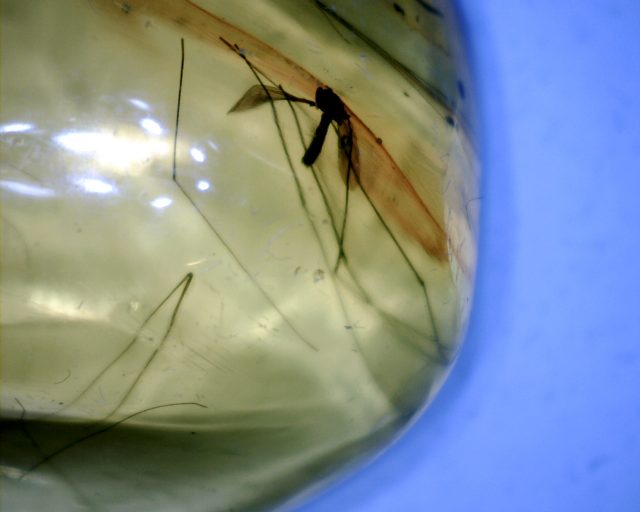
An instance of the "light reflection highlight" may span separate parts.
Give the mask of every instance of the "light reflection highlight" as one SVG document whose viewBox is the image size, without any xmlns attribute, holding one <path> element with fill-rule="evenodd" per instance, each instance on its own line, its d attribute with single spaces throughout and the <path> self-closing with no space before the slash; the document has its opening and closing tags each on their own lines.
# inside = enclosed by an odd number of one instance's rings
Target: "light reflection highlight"
<svg viewBox="0 0 640 512">
<path fill-rule="evenodd" d="M 162 127 L 158 122 L 151 118 L 145 118 L 140 121 L 141 127 L 150 134 L 155 135 L 161 135 L 164 131 Z"/>
<path fill-rule="evenodd" d="M 0 180 L 0 188 L 1 188 L 20 195 L 35 197 L 50 197 L 55 195 L 54 191 L 50 189 L 36 185 L 26 184 L 26 183 L 4 180 Z"/>
<path fill-rule="evenodd" d="M 170 144 L 165 140 L 150 139 L 146 136 L 139 133 L 126 133 L 126 129 L 117 130 L 116 134 L 108 132 L 70 131 L 55 136 L 53 140 L 59 145 L 72 152 L 83 155 L 93 155 L 97 163 L 110 168 L 122 169 L 149 162 L 152 158 L 168 154 L 170 150 Z"/>
<path fill-rule="evenodd" d="M 54 137 L 55 142 L 69 150 L 78 153 L 88 153 L 96 151 L 109 142 L 113 138 L 110 134 L 90 132 L 68 132 Z"/>
<path fill-rule="evenodd" d="M 0 465 L 0 470 L 4 476 L 10 479 L 18 480 L 23 476 L 25 472 L 15 467 L 6 465 L 2 464 L 4 465 Z"/>
<path fill-rule="evenodd" d="M 105 181 L 99 179 L 93 178 L 80 178 L 76 180 L 75 179 L 75 183 L 83 188 L 86 192 L 100 194 L 107 194 L 115 192 L 116 188 L 111 184 Z"/>
<path fill-rule="evenodd" d="M 197 189 L 201 191 L 206 191 L 210 189 L 211 188 L 211 184 L 208 181 L 204 180 L 199 180 L 196 185 Z"/>
<path fill-rule="evenodd" d="M 160 196 L 151 201 L 150 205 L 157 209 L 163 209 L 167 207 L 172 204 L 173 200 L 165 196 Z"/>
<path fill-rule="evenodd" d="M 99 321 L 109 318 L 112 312 L 112 305 L 108 300 L 100 301 L 92 301 L 91 305 L 85 304 L 82 294 L 73 290 L 57 290 L 46 288 L 33 288 L 26 298 L 28 304 L 33 307 L 45 312 L 53 318 L 61 317 L 70 319 Z"/>
<path fill-rule="evenodd" d="M 9 123 L 4 125 L 0 125 L 0 133 L 14 133 L 30 131 L 33 127 L 33 125 L 28 123 L 22 123 L 18 122 L 16 123 Z"/>
<path fill-rule="evenodd" d="M 193 147 L 190 150 L 191 157 L 197 162 L 200 163 L 205 162 L 206 158 L 205 154 L 200 149 Z"/>
<path fill-rule="evenodd" d="M 140 109 L 145 111 L 149 111 L 150 107 L 147 103 L 142 100 L 135 98 L 130 98 L 129 101 L 131 104 Z"/>
</svg>

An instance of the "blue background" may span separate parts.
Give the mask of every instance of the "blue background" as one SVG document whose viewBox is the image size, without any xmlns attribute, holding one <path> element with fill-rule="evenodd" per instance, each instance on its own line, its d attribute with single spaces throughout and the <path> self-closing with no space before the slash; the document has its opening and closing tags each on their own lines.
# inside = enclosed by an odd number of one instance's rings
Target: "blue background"
<svg viewBox="0 0 640 512">
<path fill-rule="evenodd" d="M 414 427 L 376 461 L 300 509 L 304 512 L 481 511 L 640 512 L 640 211 L 640 3 L 636 0 L 592 0 L 586 1 L 460 0 L 459 5 L 475 69 L 484 154 L 483 197 L 479 271 L 475 303 L 465 347 L 442 392 Z"/>
</svg>

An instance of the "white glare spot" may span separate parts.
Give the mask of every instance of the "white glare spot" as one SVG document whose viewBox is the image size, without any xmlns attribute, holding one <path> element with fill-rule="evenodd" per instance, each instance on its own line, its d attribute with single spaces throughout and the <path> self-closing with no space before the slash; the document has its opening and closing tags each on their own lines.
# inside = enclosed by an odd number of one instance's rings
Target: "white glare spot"
<svg viewBox="0 0 640 512">
<path fill-rule="evenodd" d="M 150 109 L 149 105 L 145 102 L 139 99 L 135 98 L 128 99 L 131 104 L 143 110 L 147 111 L 151 110 Z"/>
<path fill-rule="evenodd" d="M 201 163 L 205 161 L 206 157 L 205 154 L 199 149 L 194 147 L 190 149 L 190 153 L 192 157 L 196 162 Z"/>
<path fill-rule="evenodd" d="M 154 208 L 159 209 L 163 209 L 169 206 L 173 201 L 169 198 L 165 196 L 161 196 L 151 201 L 151 204 Z"/>
<path fill-rule="evenodd" d="M 145 118 L 140 121 L 140 124 L 144 130 L 153 135 L 159 135 L 163 133 L 162 126 L 158 122 L 153 119 L 149 118 Z"/>
<path fill-rule="evenodd" d="M 95 151 L 108 142 L 112 138 L 109 134 L 93 132 L 68 132 L 54 137 L 54 140 L 59 144 L 68 149 L 77 153 L 87 153 Z"/>
<path fill-rule="evenodd" d="M 199 180 L 196 185 L 199 190 L 204 191 L 209 190 L 211 186 L 209 182 L 204 180 Z"/>
<path fill-rule="evenodd" d="M 54 141 L 65 148 L 78 154 L 94 156 L 97 164 L 117 169 L 125 169 L 131 166 L 139 166 L 150 162 L 153 158 L 165 154 L 169 151 L 168 142 L 158 139 L 151 139 L 137 131 L 133 132 L 122 129 L 117 134 L 106 132 L 88 132 L 76 131 L 66 132 L 55 136 Z"/>
<path fill-rule="evenodd" d="M 210 140 L 206 142 L 210 147 L 216 151 L 219 151 L 219 146 L 214 142 Z"/>
<path fill-rule="evenodd" d="M 47 188 L 41 187 L 36 185 L 32 185 L 19 182 L 0 180 L 0 188 L 10 191 L 17 194 L 35 197 L 49 197 L 54 195 L 53 191 Z"/>
<path fill-rule="evenodd" d="M 26 123 L 9 123 L 11 124 L 0 125 L 0 133 L 8 133 L 23 132 L 31 130 L 33 127 L 33 125 Z"/>
<path fill-rule="evenodd" d="M 76 180 L 76 184 L 80 185 L 86 191 L 91 193 L 104 194 L 112 193 L 115 189 L 113 185 L 99 179 L 85 178 L 81 178 Z"/>
</svg>

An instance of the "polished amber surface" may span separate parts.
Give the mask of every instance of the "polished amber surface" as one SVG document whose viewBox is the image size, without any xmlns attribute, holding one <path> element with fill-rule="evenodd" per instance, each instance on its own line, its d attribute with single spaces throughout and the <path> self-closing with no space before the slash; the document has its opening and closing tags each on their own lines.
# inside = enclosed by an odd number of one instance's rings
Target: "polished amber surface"
<svg viewBox="0 0 640 512">
<path fill-rule="evenodd" d="M 0 337 L 2 510 L 259 510 L 276 506 L 313 488 L 381 449 L 436 392 L 458 350 L 469 308 L 475 260 L 475 229 L 478 205 L 476 157 L 470 133 L 469 81 L 448 2 L 371 2 L 365 11 L 357 2 L 268 1 L 262 2 L 69 0 L 29 2 L 3 0 L 2 13 L 0 141 L 1 282 Z M 333 104 L 327 106 L 320 97 L 331 88 Z"/>
</svg>

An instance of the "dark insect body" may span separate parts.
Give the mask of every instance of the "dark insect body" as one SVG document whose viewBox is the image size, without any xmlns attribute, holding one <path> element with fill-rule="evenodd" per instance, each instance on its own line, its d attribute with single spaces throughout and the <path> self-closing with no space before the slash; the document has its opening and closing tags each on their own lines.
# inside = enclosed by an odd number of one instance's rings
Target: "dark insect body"
<svg viewBox="0 0 640 512">
<path fill-rule="evenodd" d="M 319 125 L 316 129 L 312 140 L 303 157 L 302 162 L 307 166 L 311 166 L 317 159 L 321 151 L 329 128 L 332 122 L 336 122 L 339 126 L 343 123 L 348 122 L 349 116 L 346 111 L 343 103 L 330 87 L 320 87 L 316 90 L 315 99 L 315 106 L 323 112 Z"/>
</svg>

